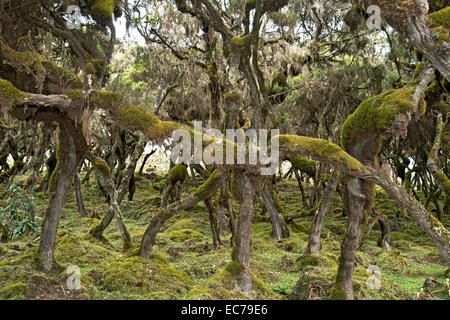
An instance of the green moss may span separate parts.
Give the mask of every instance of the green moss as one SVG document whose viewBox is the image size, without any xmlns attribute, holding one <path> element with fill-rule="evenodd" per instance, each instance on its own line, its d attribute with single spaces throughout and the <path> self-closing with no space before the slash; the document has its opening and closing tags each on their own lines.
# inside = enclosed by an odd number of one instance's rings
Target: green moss
<svg viewBox="0 0 450 320">
<path fill-rule="evenodd" d="M 0 296 L 2 299 L 19 298 L 23 297 L 28 291 L 29 289 L 27 285 L 25 283 L 21 282 L 17 282 L 4 287 L 0 289 Z"/>
<path fill-rule="evenodd" d="M 334 300 L 346 300 L 346 294 L 344 289 L 340 286 L 335 283 L 332 288 L 331 290 L 329 299 Z"/>
<path fill-rule="evenodd" d="M 132 130 L 138 130 L 144 132 L 147 138 L 151 139 L 160 138 L 165 136 L 169 134 L 175 130 L 182 127 L 178 123 L 172 122 L 165 122 L 161 121 L 158 117 L 144 108 L 137 106 L 128 106 L 118 111 L 116 119 L 121 126 L 127 129 Z"/>
<path fill-rule="evenodd" d="M 81 108 L 84 106 L 85 102 L 85 97 L 82 91 L 81 90 L 69 89 L 64 92 L 65 95 L 72 100 L 72 106 L 76 108 Z"/>
<path fill-rule="evenodd" d="M 90 62 L 85 65 L 85 70 L 86 74 L 94 74 L 96 73 L 96 69 L 93 63 L 91 62 Z"/>
<path fill-rule="evenodd" d="M 292 163 L 293 167 L 313 177 L 314 177 L 316 172 L 317 166 L 317 162 L 313 160 L 311 160 L 301 156 L 296 156 L 298 157 L 292 157 L 288 160 Z"/>
<path fill-rule="evenodd" d="M 440 10 L 432 13 L 427 16 L 427 19 L 432 26 L 435 27 L 442 26 L 446 28 L 450 28 L 450 7 L 446 7 L 446 8 Z"/>
<path fill-rule="evenodd" d="M 231 45 L 235 47 L 243 47 L 251 45 L 252 37 L 251 35 L 247 35 L 245 36 L 237 36 L 232 38 L 231 41 Z"/>
<path fill-rule="evenodd" d="M 173 293 L 179 292 L 180 293 L 185 292 L 189 284 L 189 280 L 184 272 L 177 270 L 172 267 L 165 261 L 161 260 L 159 256 L 152 255 L 149 260 L 138 257 L 120 257 L 117 259 L 110 259 L 96 266 L 92 272 L 93 278 L 97 279 L 97 283 L 101 288 L 109 291 L 126 290 L 140 294 L 161 290 L 161 287 L 165 287 L 168 290 L 173 290 Z"/>
<path fill-rule="evenodd" d="M 200 199 L 204 199 L 210 195 L 212 187 L 217 185 L 218 181 L 222 179 L 222 175 L 219 171 L 215 170 L 205 182 L 205 183 L 198 188 L 197 189 L 194 194 Z"/>
<path fill-rule="evenodd" d="M 197 241 L 202 239 L 205 236 L 197 231 L 189 229 L 178 229 L 180 230 L 175 230 L 171 231 L 167 234 L 168 238 L 176 242 L 183 242 L 187 240 L 193 240 Z"/>
<path fill-rule="evenodd" d="M 168 176 L 168 180 L 171 184 L 175 184 L 177 182 L 184 182 L 187 176 L 187 170 L 184 164 L 178 164 L 169 170 Z"/>
<path fill-rule="evenodd" d="M 43 83 L 46 77 L 53 81 L 57 81 L 65 86 L 70 88 L 81 89 L 83 85 L 82 81 L 72 72 L 61 67 L 37 53 L 29 51 L 21 52 L 16 51 L 5 45 L 0 40 L 0 51 L 3 58 L 27 74 L 34 74 L 37 85 L 41 86 Z"/>
<path fill-rule="evenodd" d="M 59 66 L 55 63 L 40 56 L 39 58 L 46 71 L 46 75 L 50 78 L 58 80 L 60 84 L 73 89 L 83 89 L 83 83 L 77 75 L 70 71 L 64 68 Z"/>
<path fill-rule="evenodd" d="M 450 157 L 450 137 L 449 122 L 447 121 L 448 122 L 443 125 L 440 138 L 441 138 L 441 148 L 443 153 L 448 157 Z"/>
<path fill-rule="evenodd" d="M 347 118 L 343 125 L 341 139 L 344 150 L 351 150 L 352 146 L 358 143 L 359 139 L 366 139 L 368 134 L 376 135 L 380 136 L 386 133 L 390 128 L 395 119 L 400 116 L 405 115 L 409 112 L 412 112 L 415 107 L 411 100 L 415 87 L 412 85 L 408 85 L 398 90 L 391 90 L 370 98 L 361 103 L 354 113 Z"/>
<path fill-rule="evenodd" d="M 241 97 L 240 96 L 237 92 L 238 91 L 233 90 L 228 92 L 224 95 L 224 100 L 227 101 L 233 102 L 239 105 Z"/>
<path fill-rule="evenodd" d="M 280 151 L 286 156 L 291 158 L 300 155 L 305 156 L 309 156 L 345 166 L 346 167 L 351 170 L 356 170 L 362 167 L 358 160 L 349 155 L 338 146 L 328 141 L 307 137 L 291 135 L 279 135 Z"/>
<path fill-rule="evenodd" d="M 287 85 L 287 81 L 286 77 L 283 72 L 279 72 L 272 80 L 271 86 L 272 90 L 275 86 L 286 87 Z"/>
<path fill-rule="evenodd" d="M 296 264 L 298 266 L 302 267 L 312 265 L 318 265 L 319 263 L 319 257 L 314 255 L 309 255 L 307 256 L 302 256 L 297 259 Z"/>
<path fill-rule="evenodd" d="M 103 175 L 108 176 L 110 175 L 111 171 L 107 163 L 102 159 L 98 157 L 94 157 L 95 165 L 97 168 Z"/>
<path fill-rule="evenodd" d="M 240 275 L 243 270 L 244 270 L 244 266 L 240 263 L 232 261 L 228 263 L 227 264 L 225 267 L 225 271 L 234 276 Z"/>
<path fill-rule="evenodd" d="M 103 243 L 89 236 L 81 236 L 76 234 L 74 230 L 67 228 L 59 230 L 57 240 L 55 246 L 55 259 L 61 266 L 66 267 L 70 265 L 77 265 L 80 267 L 85 267 L 91 264 L 101 263 L 109 253 L 108 249 L 103 246 Z"/>
<path fill-rule="evenodd" d="M 26 96 L 26 95 L 11 84 L 11 82 L 3 79 L 0 79 L 0 106 L 8 109 L 23 101 Z"/>
<path fill-rule="evenodd" d="M 444 173 L 440 171 L 436 171 L 435 174 L 436 177 L 441 186 L 443 187 L 446 193 L 446 194 L 450 194 L 450 180 Z"/>
<path fill-rule="evenodd" d="M 112 22 L 114 10 L 115 9 L 116 1 L 114 0 L 89 0 L 88 5 L 90 9 L 90 13 L 94 20 L 99 23 L 103 25 L 108 24 L 106 23 Z"/>
<path fill-rule="evenodd" d="M 90 103 L 94 105 L 97 108 L 101 108 L 107 110 L 114 110 L 121 102 L 121 98 L 118 94 L 106 91 L 96 90 L 92 90 L 90 94 Z"/>
</svg>

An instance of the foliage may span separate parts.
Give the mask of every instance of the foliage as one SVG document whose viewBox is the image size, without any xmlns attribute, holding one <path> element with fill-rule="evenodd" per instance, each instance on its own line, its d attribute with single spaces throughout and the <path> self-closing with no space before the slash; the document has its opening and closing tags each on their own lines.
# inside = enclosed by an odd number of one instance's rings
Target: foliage
<svg viewBox="0 0 450 320">
<path fill-rule="evenodd" d="M 21 187 L 13 183 L 6 191 L 6 200 L 5 205 L 0 207 L 0 224 L 2 228 L 2 240 L 6 241 L 11 240 L 17 240 L 22 235 L 30 232 L 34 232 L 38 231 L 40 224 L 40 217 L 35 216 L 35 201 L 34 190 L 27 194 Z"/>
</svg>

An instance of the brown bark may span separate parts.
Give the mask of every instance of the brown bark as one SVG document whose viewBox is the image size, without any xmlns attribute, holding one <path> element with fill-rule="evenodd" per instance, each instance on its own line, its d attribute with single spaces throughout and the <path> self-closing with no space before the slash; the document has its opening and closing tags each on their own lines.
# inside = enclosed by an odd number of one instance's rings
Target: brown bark
<svg viewBox="0 0 450 320">
<path fill-rule="evenodd" d="M 123 249 L 127 249 L 131 248 L 131 237 L 123 221 L 119 204 L 118 199 L 118 192 L 110 175 L 105 172 L 97 167 L 94 160 L 92 158 L 91 162 L 96 168 L 97 174 L 100 175 L 101 174 L 103 178 L 105 190 L 108 196 L 109 200 L 109 208 L 108 212 L 100 224 L 94 228 L 91 232 L 97 239 L 102 240 L 104 231 L 109 225 L 113 217 L 115 217 L 117 222 L 123 243 Z"/>
<path fill-rule="evenodd" d="M 289 231 L 287 227 L 281 212 L 279 212 L 274 202 L 274 200 L 267 184 L 263 189 L 261 193 L 264 203 L 266 209 L 269 214 L 272 226 L 272 235 L 275 240 L 280 240 L 284 238 L 289 238 Z"/>
<path fill-rule="evenodd" d="M 250 238 L 252 221 L 255 213 L 253 202 L 256 191 L 256 186 L 255 179 L 244 172 L 236 172 L 236 187 L 240 195 L 240 205 L 238 217 L 237 231 L 235 243 L 232 256 L 233 261 L 241 266 L 241 270 L 237 276 L 240 289 L 243 293 L 247 295 L 251 293 L 253 283 L 250 268 Z"/>
<path fill-rule="evenodd" d="M 141 138 L 131 154 L 128 164 L 124 170 L 122 179 L 121 184 L 118 191 L 118 201 L 119 205 L 120 205 L 126 193 L 130 188 L 130 184 L 132 179 L 134 179 L 134 175 L 137 164 L 138 161 L 144 151 L 146 143 L 146 140 Z"/>
<path fill-rule="evenodd" d="M 326 214 L 329 208 L 329 205 L 336 190 L 337 185 L 338 181 L 338 171 L 335 169 L 333 169 L 329 180 L 325 189 L 320 203 L 319 208 L 315 216 L 314 221 L 311 228 L 311 232 L 306 250 L 304 255 L 309 255 L 320 256 L 320 238 L 322 227 L 324 220 Z"/>
<path fill-rule="evenodd" d="M 43 222 L 40 241 L 39 252 L 40 263 L 44 270 L 48 272 L 52 269 L 54 261 L 54 249 L 58 225 L 67 193 L 69 189 L 78 166 L 84 157 L 87 147 L 84 142 L 84 138 L 75 134 L 80 133 L 71 120 L 61 119 L 59 115 L 45 113 L 42 116 L 50 122 L 53 117 L 60 122 L 59 131 L 59 146 L 57 154 L 58 161 L 49 183 L 49 202 Z"/>
<path fill-rule="evenodd" d="M 213 245 L 214 249 L 218 249 L 221 244 L 222 244 L 220 238 L 219 229 L 217 221 L 216 213 L 216 209 L 209 198 L 204 200 L 204 202 L 207 208 L 209 216 L 209 218 L 211 229 L 213 240 Z"/>
<path fill-rule="evenodd" d="M 78 210 L 79 212 L 81 217 L 85 217 L 87 216 L 82 197 L 81 185 L 80 180 L 79 169 L 78 169 L 74 176 L 74 186 L 77 204 Z"/>
</svg>

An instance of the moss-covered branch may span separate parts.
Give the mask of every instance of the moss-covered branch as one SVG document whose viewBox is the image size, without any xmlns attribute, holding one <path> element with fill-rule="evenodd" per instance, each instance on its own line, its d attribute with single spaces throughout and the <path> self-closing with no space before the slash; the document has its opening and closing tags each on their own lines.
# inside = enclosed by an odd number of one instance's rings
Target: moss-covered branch
<svg viewBox="0 0 450 320">
<path fill-rule="evenodd" d="M 429 155 L 427 164 L 430 169 L 437 184 L 442 191 L 448 196 L 450 196 L 450 179 L 446 175 L 441 169 L 439 157 L 439 153 L 441 148 L 441 140 L 443 128 L 442 120 L 442 116 L 443 115 L 439 114 L 437 119 L 436 136 L 433 147 Z"/>
<path fill-rule="evenodd" d="M 139 251 L 139 255 L 144 258 L 149 258 L 156 239 L 156 235 L 167 220 L 174 216 L 177 212 L 188 209 L 195 205 L 195 204 L 208 198 L 215 194 L 217 190 L 222 184 L 226 176 L 225 172 L 215 170 L 210 176 L 194 193 L 193 195 L 184 200 L 172 204 L 159 211 L 153 218 L 142 239 Z"/>
</svg>

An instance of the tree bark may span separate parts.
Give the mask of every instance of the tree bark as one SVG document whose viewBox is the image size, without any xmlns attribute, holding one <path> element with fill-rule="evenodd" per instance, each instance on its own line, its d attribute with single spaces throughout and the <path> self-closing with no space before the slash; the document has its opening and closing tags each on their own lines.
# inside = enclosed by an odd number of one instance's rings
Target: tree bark
<svg viewBox="0 0 450 320">
<path fill-rule="evenodd" d="M 98 175 L 102 175 L 105 187 L 105 190 L 108 196 L 109 200 L 109 208 L 108 212 L 105 216 L 101 223 L 91 230 L 91 232 L 96 239 L 102 240 L 104 231 L 109 225 L 113 217 L 115 217 L 117 222 L 123 243 L 123 249 L 126 250 L 130 248 L 132 243 L 130 235 L 123 221 L 118 200 L 119 195 L 114 183 L 110 175 L 103 170 L 99 169 L 95 163 L 94 159 L 90 160 L 96 169 Z"/>
<path fill-rule="evenodd" d="M 252 276 L 250 270 L 250 256 L 251 230 L 252 220 L 255 213 L 253 202 L 256 191 L 255 180 L 244 172 L 236 172 L 237 176 L 236 179 L 237 187 L 241 196 L 240 201 L 236 239 L 232 257 L 233 261 L 241 266 L 241 270 L 237 276 L 240 289 L 244 294 L 249 295 L 252 289 Z"/>
<path fill-rule="evenodd" d="M 83 203 L 81 187 L 79 171 L 80 168 L 78 168 L 77 171 L 74 176 L 74 186 L 77 204 L 78 210 L 80 214 L 81 217 L 85 217 L 87 216 L 85 208 Z"/>
<path fill-rule="evenodd" d="M 83 152 L 84 146 L 80 146 L 80 141 L 76 141 L 69 127 L 72 121 L 61 121 L 59 128 L 59 146 L 57 154 L 58 162 L 54 172 L 51 177 L 49 184 L 49 204 L 43 221 L 40 241 L 39 252 L 40 264 L 47 273 L 52 269 L 54 261 L 54 249 L 59 221 L 67 193 L 70 187 L 77 168 L 84 156 Z"/>
<path fill-rule="evenodd" d="M 270 191 L 269 190 L 269 186 L 266 185 L 263 189 L 261 193 L 264 203 L 266 209 L 269 214 L 272 226 L 272 235 L 275 240 L 280 240 L 284 238 L 289 238 L 289 231 L 282 215 L 278 210 L 275 204 Z"/>
<path fill-rule="evenodd" d="M 307 256 L 309 255 L 318 256 L 320 255 L 320 238 L 323 222 L 336 189 L 338 181 L 338 171 L 335 169 L 333 169 L 329 180 L 323 194 L 318 210 L 311 228 L 311 232 L 306 250 L 304 255 Z"/>
</svg>

